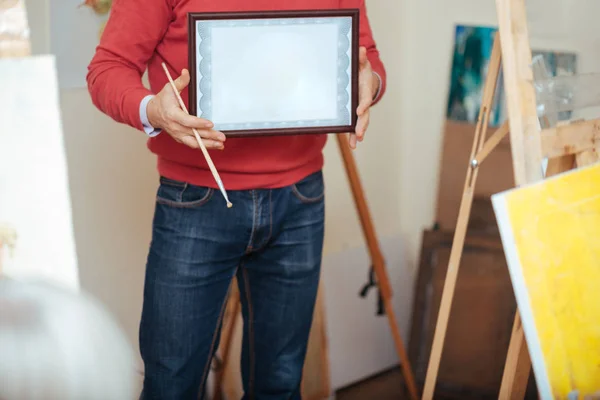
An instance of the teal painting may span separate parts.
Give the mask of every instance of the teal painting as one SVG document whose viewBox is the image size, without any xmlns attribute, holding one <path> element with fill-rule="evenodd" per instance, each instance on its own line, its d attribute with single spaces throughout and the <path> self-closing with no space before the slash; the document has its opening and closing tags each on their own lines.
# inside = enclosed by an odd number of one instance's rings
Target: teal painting
<svg viewBox="0 0 600 400">
<path fill-rule="evenodd" d="M 457 25 L 455 28 L 449 91 L 447 104 L 446 117 L 450 120 L 472 123 L 476 123 L 480 112 L 483 90 L 491 56 L 496 27 L 486 26 Z M 577 56 L 572 53 L 564 52 L 532 50 L 532 56 L 542 55 L 549 69 L 552 76 L 563 75 L 571 75 L 576 73 Z M 500 72 L 488 124 L 493 127 L 497 127 L 507 119 L 506 112 L 502 72 Z M 571 115 L 567 113 L 562 115 L 560 119 L 567 119 Z"/>
</svg>

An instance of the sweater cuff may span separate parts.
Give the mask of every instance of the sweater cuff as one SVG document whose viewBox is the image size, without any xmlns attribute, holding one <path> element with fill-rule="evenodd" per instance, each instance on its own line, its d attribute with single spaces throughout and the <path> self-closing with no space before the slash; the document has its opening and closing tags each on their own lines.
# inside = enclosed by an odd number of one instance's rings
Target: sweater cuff
<svg viewBox="0 0 600 400">
<path fill-rule="evenodd" d="M 140 113 L 140 106 L 143 100 L 148 96 L 152 96 L 154 94 L 149 90 L 143 87 L 141 88 L 132 90 L 124 96 L 122 104 L 126 121 L 129 125 L 141 131 L 145 131 L 143 122 L 142 121 Z"/>
</svg>

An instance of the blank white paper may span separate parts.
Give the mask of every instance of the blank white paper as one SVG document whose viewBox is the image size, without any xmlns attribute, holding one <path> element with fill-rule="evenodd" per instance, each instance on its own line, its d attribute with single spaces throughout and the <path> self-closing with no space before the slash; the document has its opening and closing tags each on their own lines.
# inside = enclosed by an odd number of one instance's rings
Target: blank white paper
<svg viewBox="0 0 600 400">
<path fill-rule="evenodd" d="M 332 18 L 231 20 L 197 21 L 197 114 L 212 121 L 217 129 L 223 130 L 351 125 L 351 17 Z"/>
</svg>

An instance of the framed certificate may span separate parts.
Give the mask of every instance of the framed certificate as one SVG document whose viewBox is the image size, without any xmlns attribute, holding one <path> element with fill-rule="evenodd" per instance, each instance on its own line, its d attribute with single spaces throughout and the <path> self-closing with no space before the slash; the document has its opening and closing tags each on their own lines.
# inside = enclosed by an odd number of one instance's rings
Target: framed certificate
<svg viewBox="0 0 600 400">
<path fill-rule="evenodd" d="M 191 77 L 189 92 L 189 109 L 191 114 L 212 121 L 217 129 L 229 136 L 317 134 L 351 132 L 355 130 L 358 101 L 358 37 L 359 9 L 337 9 L 328 10 L 204 13 L 189 13 L 189 69 Z"/>
</svg>

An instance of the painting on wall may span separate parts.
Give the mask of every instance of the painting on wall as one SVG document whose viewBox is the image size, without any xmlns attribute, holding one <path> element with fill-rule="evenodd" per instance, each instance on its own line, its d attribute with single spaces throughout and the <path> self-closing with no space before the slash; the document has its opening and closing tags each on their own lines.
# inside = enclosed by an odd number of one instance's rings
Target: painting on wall
<svg viewBox="0 0 600 400">
<path fill-rule="evenodd" d="M 491 55 L 496 28 L 490 27 L 457 25 L 455 29 L 453 55 L 450 80 L 450 87 L 447 108 L 447 119 L 476 123 L 481 105 L 483 89 Z M 499 119 L 498 104 L 501 99 L 497 95 L 494 104 L 490 118 L 490 126 L 498 125 Z"/>
<path fill-rule="evenodd" d="M 450 120 L 472 123 L 476 123 L 480 110 L 484 86 L 492 51 L 494 36 L 497 31 L 497 27 L 483 26 L 457 25 L 455 29 L 454 42 L 446 116 Z M 532 58 L 537 55 L 542 56 L 552 76 L 574 75 L 577 71 L 577 54 L 566 52 L 532 50 Z M 490 126 L 497 127 L 505 121 L 507 117 L 502 71 L 499 76 L 489 121 Z M 570 118 L 570 113 L 562 113 L 559 119 L 566 119 Z"/>
</svg>

